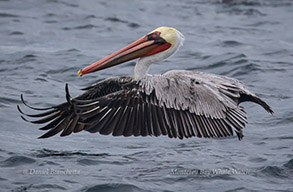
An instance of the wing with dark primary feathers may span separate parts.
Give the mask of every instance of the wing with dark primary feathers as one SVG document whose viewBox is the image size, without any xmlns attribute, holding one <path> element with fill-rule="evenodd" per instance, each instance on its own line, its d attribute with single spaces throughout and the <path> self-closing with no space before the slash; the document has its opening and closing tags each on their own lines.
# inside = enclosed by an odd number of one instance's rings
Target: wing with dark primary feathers
<svg viewBox="0 0 293 192">
<path fill-rule="evenodd" d="M 62 131 L 61 136 L 65 136 L 83 130 L 93 133 L 98 132 L 105 135 L 111 134 L 115 136 L 128 136 L 167 135 L 171 138 L 188 138 L 193 136 L 202 137 L 221 137 L 232 136 L 234 131 L 240 140 L 243 137 L 242 130 L 247 122 L 247 117 L 244 108 L 238 105 L 240 102 L 251 101 L 261 105 L 265 109 L 272 114 L 273 112 L 270 107 L 263 101 L 251 92 L 240 82 L 234 79 L 212 74 L 179 70 L 174 70 L 161 75 L 148 76 L 138 81 L 133 80 L 131 77 L 112 77 L 99 82 L 85 89 L 87 91 L 74 98 L 70 97 L 67 84 L 66 87 L 66 96 L 67 102 L 53 107 L 40 109 L 32 107 L 26 104 L 22 98 L 23 104 L 34 110 L 44 110 L 44 112 L 39 114 L 26 114 L 18 107 L 23 119 L 32 123 L 38 124 L 49 123 L 40 130 L 49 130 L 39 138 L 45 138 L 50 137 Z M 30 121 L 23 117 L 40 118 L 34 121 Z"/>
<path fill-rule="evenodd" d="M 62 131 L 61 136 L 65 136 L 69 135 L 73 132 L 75 133 L 83 130 L 86 126 L 80 122 L 83 120 L 78 116 L 77 112 L 74 107 L 73 101 L 76 99 L 79 100 L 88 101 L 92 99 L 96 99 L 117 91 L 121 90 L 122 86 L 133 81 L 133 78 L 129 77 L 112 77 L 101 81 L 93 85 L 83 89 L 85 92 L 71 100 L 70 96 L 67 83 L 65 88 L 66 92 L 66 98 L 67 102 L 54 106 L 47 108 L 37 108 L 29 106 L 24 100 L 21 94 L 21 99 L 24 105 L 31 109 L 39 111 L 46 111 L 38 114 L 27 114 L 22 111 L 19 106 L 17 106 L 23 120 L 36 124 L 40 124 L 49 123 L 39 130 L 49 130 L 48 132 L 38 138 L 47 138 L 53 136 Z M 40 118 L 37 120 L 27 120 L 24 116 L 35 118 Z"/>
</svg>

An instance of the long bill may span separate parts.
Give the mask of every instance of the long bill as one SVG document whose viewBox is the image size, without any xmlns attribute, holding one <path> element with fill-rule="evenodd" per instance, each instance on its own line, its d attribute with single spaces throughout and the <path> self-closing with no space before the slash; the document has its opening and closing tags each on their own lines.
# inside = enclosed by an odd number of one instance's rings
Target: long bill
<svg viewBox="0 0 293 192">
<path fill-rule="evenodd" d="M 141 57 L 152 55 L 165 50 L 172 46 L 168 43 L 162 38 L 152 39 L 150 35 L 147 35 L 143 37 L 134 42 L 118 51 L 92 64 L 88 66 L 83 69 L 78 71 L 78 75 L 81 76 L 88 73 L 100 70 L 114 66 L 134 59 Z"/>
</svg>

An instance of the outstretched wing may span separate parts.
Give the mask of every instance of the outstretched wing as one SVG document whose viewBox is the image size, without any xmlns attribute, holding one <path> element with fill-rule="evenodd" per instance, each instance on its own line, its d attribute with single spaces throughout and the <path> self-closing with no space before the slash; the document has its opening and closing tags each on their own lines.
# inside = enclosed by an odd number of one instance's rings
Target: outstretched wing
<svg viewBox="0 0 293 192">
<path fill-rule="evenodd" d="M 26 115 L 32 117 L 46 117 L 32 123 L 43 123 L 51 121 L 48 125 L 42 128 L 49 131 L 40 138 L 44 138 L 52 136 L 63 130 L 60 136 L 64 136 L 74 132 L 85 130 L 93 133 L 98 132 L 102 134 L 112 134 L 116 136 L 122 135 L 127 136 L 167 135 L 171 138 L 188 138 L 193 136 L 202 137 L 223 137 L 233 135 L 233 129 L 237 134 L 239 139 L 243 138 L 242 130 L 247 122 L 246 114 L 243 107 L 237 105 L 241 102 L 246 101 L 253 101 L 263 106 L 267 111 L 272 112 L 270 108 L 266 103 L 250 92 L 247 89 L 243 84 L 236 80 L 215 75 L 210 74 L 186 71 L 171 71 L 162 75 L 148 76 L 138 81 L 134 81 L 131 79 L 110 78 L 88 88 L 88 92 L 71 100 L 67 88 L 67 102 L 49 109 L 45 113 L 34 115 Z"/>
<path fill-rule="evenodd" d="M 54 106 L 47 108 L 39 108 L 33 107 L 27 104 L 24 100 L 21 94 L 21 99 L 24 105 L 29 108 L 33 110 L 40 111 L 44 111 L 43 113 L 35 114 L 27 114 L 22 111 L 19 105 L 17 107 L 22 116 L 21 116 L 23 120 L 36 124 L 42 124 L 49 123 L 39 129 L 42 130 L 49 130 L 48 132 L 38 138 L 47 138 L 53 136 L 62 131 L 61 136 L 67 136 L 73 132 L 75 133 L 84 130 L 85 125 L 80 123 L 82 119 L 78 116 L 74 107 L 73 101 L 74 99 L 83 100 L 96 99 L 102 97 L 111 93 L 122 89 L 123 85 L 124 85 L 134 80 L 130 77 L 112 77 L 101 81 L 93 85 L 83 89 L 85 92 L 78 96 L 73 99 L 70 96 L 67 83 L 65 88 L 66 92 L 66 98 L 67 102 Z M 36 120 L 28 120 L 27 117 L 34 118 L 39 118 Z"/>
</svg>

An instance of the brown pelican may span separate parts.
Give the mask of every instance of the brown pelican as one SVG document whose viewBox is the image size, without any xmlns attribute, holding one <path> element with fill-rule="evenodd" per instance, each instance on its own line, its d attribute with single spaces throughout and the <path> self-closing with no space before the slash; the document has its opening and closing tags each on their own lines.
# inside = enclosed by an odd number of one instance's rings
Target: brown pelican
<svg viewBox="0 0 293 192">
<path fill-rule="evenodd" d="M 44 112 L 37 114 L 26 114 L 17 106 L 24 120 L 37 124 L 48 123 L 40 129 L 48 131 L 38 138 L 48 138 L 62 131 L 61 136 L 66 136 L 74 132 L 85 130 L 92 133 L 98 132 L 104 135 L 112 134 L 114 136 L 128 136 L 167 135 L 171 138 L 208 137 L 219 137 L 232 136 L 234 130 L 240 141 L 243 136 L 242 131 L 247 122 L 246 111 L 239 104 L 246 101 L 252 101 L 262 106 L 266 111 L 273 113 L 272 108 L 253 93 L 249 91 L 247 87 L 239 81 L 235 79 L 218 75 L 200 72 L 180 70 L 174 70 L 158 75 L 151 75 L 147 74 L 151 64 L 167 58 L 176 52 L 183 43 L 185 37 L 177 30 L 170 27 L 159 27 L 126 47 L 94 63 L 78 72 L 79 76 L 110 67 L 138 58 L 134 71 L 134 77 L 110 77 L 86 88 L 84 93 L 71 99 L 66 83 L 66 102 L 47 108 L 36 108 L 30 106 L 21 98 L 24 105 L 34 110 L 43 110 Z M 36 120 L 27 120 L 24 116 L 32 118 L 39 118 Z"/>
</svg>

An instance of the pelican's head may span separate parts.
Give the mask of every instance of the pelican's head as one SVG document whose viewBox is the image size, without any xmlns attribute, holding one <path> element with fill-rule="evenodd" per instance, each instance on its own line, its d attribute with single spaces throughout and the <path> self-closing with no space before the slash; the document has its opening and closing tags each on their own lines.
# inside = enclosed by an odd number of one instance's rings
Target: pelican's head
<svg viewBox="0 0 293 192">
<path fill-rule="evenodd" d="M 182 33 L 176 29 L 171 27 L 160 27 L 147 34 L 153 36 L 155 33 L 156 35 L 158 34 L 160 38 L 164 39 L 166 42 L 167 43 L 168 43 L 172 46 L 169 48 L 173 49 L 175 47 L 183 45 L 184 37 Z"/>
<path fill-rule="evenodd" d="M 145 73 L 146 73 L 150 64 L 167 58 L 175 53 L 182 44 L 183 46 L 184 37 L 179 31 L 174 28 L 168 27 L 159 27 L 136 41 L 116 52 L 90 65 L 79 71 L 78 70 L 78 75 L 81 76 L 88 73 L 100 70 L 132 60 L 138 58 L 140 58 L 137 64 L 139 70 L 143 70 L 143 67 L 139 67 L 138 64 L 146 66 L 146 71 L 139 71 Z M 139 77 L 135 77 L 136 79 Z"/>
</svg>

